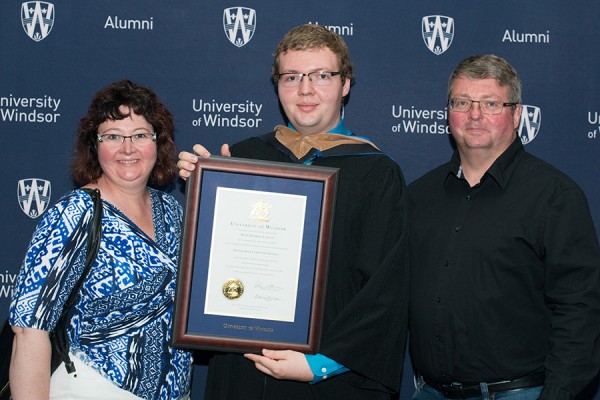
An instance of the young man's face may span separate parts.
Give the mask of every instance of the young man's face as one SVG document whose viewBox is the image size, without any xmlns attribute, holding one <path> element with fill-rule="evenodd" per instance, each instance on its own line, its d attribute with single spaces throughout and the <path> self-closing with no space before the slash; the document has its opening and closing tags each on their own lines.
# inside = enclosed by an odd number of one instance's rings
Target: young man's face
<svg viewBox="0 0 600 400">
<path fill-rule="evenodd" d="M 339 122 L 343 97 L 347 95 L 350 89 L 350 78 L 341 81 L 341 75 L 336 75 L 331 77 L 331 84 L 324 86 L 314 85 L 307 76 L 303 77 L 299 86 L 295 87 L 286 87 L 278 83 L 278 93 L 280 102 L 285 113 L 290 122 L 298 132 L 304 135 L 309 135 L 326 132 L 334 128 Z M 279 73 L 307 73 L 319 71 L 338 72 L 339 68 L 337 58 L 331 50 L 325 47 L 324 48 L 301 51 L 288 51 L 279 55 Z"/>
</svg>

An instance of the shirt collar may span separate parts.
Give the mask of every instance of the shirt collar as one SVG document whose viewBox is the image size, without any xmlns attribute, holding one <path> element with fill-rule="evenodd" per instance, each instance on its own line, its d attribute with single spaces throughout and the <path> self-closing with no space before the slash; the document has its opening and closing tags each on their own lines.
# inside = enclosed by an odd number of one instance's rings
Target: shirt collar
<svg viewBox="0 0 600 400">
<path fill-rule="evenodd" d="M 340 119 L 340 121 L 334 128 L 327 132 L 325 133 L 343 134 L 341 135 L 351 136 L 354 134 L 348 130 L 347 129 L 344 125 L 342 119 Z M 297 131 L 293 125 L 289 122 L 288 121 L 287 127 L 295 131 Z"/>
<path fill-rule="evenodd" d="M 495 161 L 484 175 L 481 181 L 485 180 L 488 175 L 503 189 L 506 187 L 510 178 L 520 159 L 525 153 L 523 145 L 518 135 L 511 144 Z M 454 153 L 450 162 L 450 166 L 449 177 L 450 175 L 463 180 L 460 156 L 457 150 Z"/>
</svg>

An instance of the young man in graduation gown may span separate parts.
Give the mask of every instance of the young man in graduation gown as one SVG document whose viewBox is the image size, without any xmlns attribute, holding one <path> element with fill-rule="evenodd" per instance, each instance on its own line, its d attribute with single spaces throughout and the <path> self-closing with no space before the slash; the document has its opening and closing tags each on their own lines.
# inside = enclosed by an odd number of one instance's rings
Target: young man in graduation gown
<svg viewBox="0 0 600 400">
<path fill-rule="evenodd" d="M 273 78 L 282 108 L 288 120 L 287 126 L 276 126 L 274 132 L 244 140 L 232 146 L 223 145 L 221 155 L 246 158 L 339 168 L 339 174 L 320 352 L 312 355 L 289 350 L 275 351 L 266 349 L 260 354 L 217 354 L 210 360 L 206 399 L 387 399 L 399 389 L 406 339 L 409 272 L 405 183 L 399 166 L 367 139 L 353 134 L 344 126 L 341 114 L 344 98 L 349 93 L 352 75 L 352 67 L 347 47 L 342 38 L 321 26 L 308 24 L 293 28 L 281 41 L 274 54 Z M 193 154 L 182 151 L 178 165 L 181 176 L 187 179 L 199 156 L 210 157 L 209 151 L 197 144 Z"/>
</svg>

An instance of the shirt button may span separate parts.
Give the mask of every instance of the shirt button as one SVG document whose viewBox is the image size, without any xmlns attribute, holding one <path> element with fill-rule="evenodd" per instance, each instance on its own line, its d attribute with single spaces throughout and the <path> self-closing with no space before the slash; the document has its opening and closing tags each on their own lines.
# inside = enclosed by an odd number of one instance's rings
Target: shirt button
<svg viewBox="0 0 600 400">
<path fill-rule="evenodd" d="M 440 340 L 441 340 L 440 336 L 436 336 L 435 339 L 439 341 Z"/>
<path fill-rule="evenodd" d="M 326 376 L 325 374 L 322 378 L 323 380 L 328 378 L 327 374 Z"/>
<path fill-rule="evenodd" d="M 460 231 L 461 227 L 462 226 L 456 226 L 455 229 L 456 232 Z"/>
<path fill-rule="evenodd" d="M 449 265 L 449 261 L 445 260 L 443 265 L 446 267 L 450 266 Z"/>
<path fill-rule="evenodd" d="M 471 195 L 467 195 L 466 199 L 469 200 L 471 199 Z"/>
<path fill-rule="evenodd" d="M 436 300 L 437 303 L 440 303 L 441 302 L 441 298 L 439 297 L 437 297 Z"/>
<path fill-rule="evenodd" d="M 321 370 L 322 374 L 323 373 L 327 372 L 327 368 L 323 367 Z"/>
</svg>

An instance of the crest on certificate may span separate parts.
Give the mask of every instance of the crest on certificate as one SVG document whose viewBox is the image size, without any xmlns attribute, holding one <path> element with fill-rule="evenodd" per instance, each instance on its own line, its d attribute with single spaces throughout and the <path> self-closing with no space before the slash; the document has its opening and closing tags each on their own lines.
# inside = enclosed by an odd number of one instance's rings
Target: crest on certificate
<svg viewBox="0 0 600 400">
<path fill-rule="evenodd" d="M 265 201 L 261 199 L 251 205 L 251 211 L 249 217 L 250 220 L 262 222 L 269 222 L 269 210 L 271 207 L 271 205 Z"/>
</svg>

